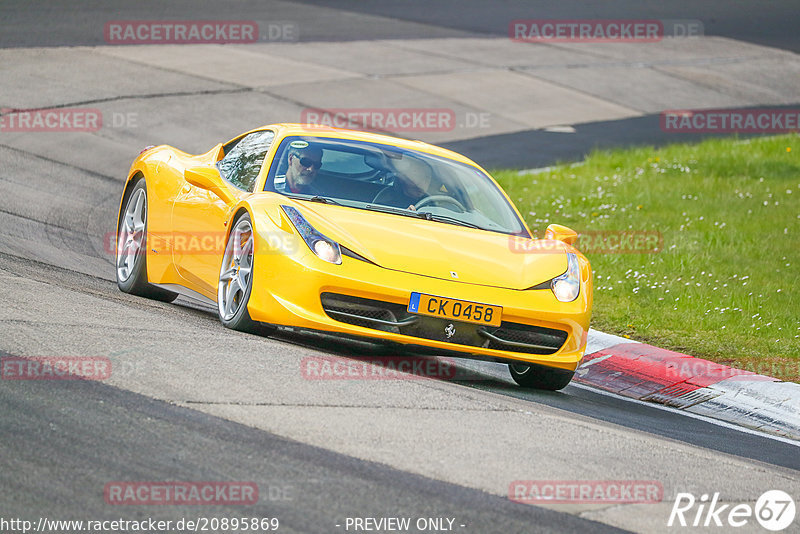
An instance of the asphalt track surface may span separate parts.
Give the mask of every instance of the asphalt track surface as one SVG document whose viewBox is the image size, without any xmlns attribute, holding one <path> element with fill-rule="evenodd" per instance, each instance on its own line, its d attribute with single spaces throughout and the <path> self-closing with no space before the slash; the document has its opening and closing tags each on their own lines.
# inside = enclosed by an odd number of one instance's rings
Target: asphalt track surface
<svg viewBox="0 0 800 534">
<path fill-rule="evenodd" d="M 3 517 L 28 517 L 33 510 L 41 510 L 47 517 L 126 518 L 150 517 L 165 521 L 206 515 L 195 507 L 160 507 L 131 515 L 110 510 L 98 488 L 117 480 L 258 480 L 261 497 L 259 504 L 247 508 L 247 517 L 279 518 L 281 533 L 334 532 L 346 517 L 454 517 L 471 532 L 524 532 L 535 524 L 537 532 L 619 532 L 614 528 L 566 514 L 524 505 L 478 491 L 402 472 L 282 438 L 272 434 L 100 384 L 85 382 L 53 386 L 28 382 L 2 391 L 3 409 L 27 416 L 3 419 L 0 424 L 8 454 L 3 467 Z M 241 506 L 213 506 L 213 517 L 241 517 Z"/>
<path fill-rule="evenodd" d="M 721 492 L 728 502 L 754 502 L 762 491 L 779 488 L 800 497 L 800 447 L 791 443 L 571 386 L 557 393 L 520 391 L 501 367 L 466 362 L 461 366 L 477 374 L 462 382 L 435 380 L 325 382 L 304 380 L 298 371 L 303 358 L 325 355 L 345 358 L 369 353 L 370 348 L 305 337 L 260 338 L 224 330 L 210 309 L 181 298 L 174 304 L 155 303 L 120 293 L 114 284 L 112 258 L 104 248 L 103 237 L 114 224 L 123 176 L 114 164 L 80 163 L 59 154 L 46 155 L 0 145 L 0 285 L 4 304 L 0 313 L 0 350 L 4 355 L 31 356 L 69 355 L 110 357 L 120 371 L 108 383 L 1 381 L 0 394 L 0 517 L 77 519 L 215 517 L 235 516 L 278 517 L 285 532 L 345 532 L 339 525 L 347 517 L 452 517 L 462 532 L 548 532 L 663 531 L 676 491 Z M 505 34 L 504 22 L 521 11 L 513 2 L 489 9 L 479 2 L 428 3 L 426 9 L 408 9 L 408 2 L 326 2 L 324 17 L 308 3 L 272 3 L 262 16 L 271 20 L 311 20 L 302 40 L 323 40 L 458 36 L 466 33 Z M 139 5 L 136 9 L 111 2 L 68 11 L 42 4 L 3 2 L 2 47 L 97 44 L 97 19 L 232 17 L 230 11 L 213 3 Z M 117 507 L 104 503 L 103 486 L 110 481 L 251 480 L 260 486 L 261 502 L 242 513 L 242 507 Z M 654 479 L 663 482 L 666 497 L 661 505 L 542 507 L 512 503 L 503 494 L 515 479 L 582 480 Z M 751 2 L 734 11 L 717 3 L 703 5 L 709 13 L 687 15 L 688 2 L 656 14 L 661 18 L 714 18 L 706 31 L 797 51 L 793 19 L 798 3 L 785 2 L 768 11 Z M 542 138 L 542 157 L 517 162 L 530 165 L 552 163 L 554 149 L 575 156 L 611 129 L 603 124 L 588 127 L 565 149 L 555 137 Z M 605 13 L 574 7 L 585 17 L 636 17 L 636 3 L 617 2 Z M 507 146 L 507 139 L 453 142 L 467 152 L 474 145 Z M 572 15 L 555 7 L 535 13 L 540 18 Z M 354 24 L 353 15 L 376 17 L 375 24 Z M 131 139 L 131 159 L 147 136 Z M 634 142 L 629 120 L 617 129 Z M 92 159 L 93 145 L 73 147 Z"/>
<path fill-rule="evenodd" d="M 298 26 L 297 42 L 335 42 L 378 39 L 425 39 L 471 37 L 508 37 L 509 21 L 517 19 L 624 19 L 701 20 L 705 35 L 723 37 L 800 53 L 797 24 L 800 0 L 765 3 L 753 0 L 736 2 L 733 7 L 729 0 L 656 2 L 621 0 L 598 3 L 587 1 L 562 1 L 532 2 L 517 0 L 491 3 L 479 0 L 435 0 L 422 3 L 415 0 L 344 0 L 245 2 L 174 1 L 110 2 L 100 3 L 85 1 L 71 2 L 69 11 L 56 2 L 29 3 L 24 0 L 6 0 L 0 7 L 3 23 L 0 47 L 91 46 L 104 44 L 103 26 L 109 20 L 225 20 L 238 19 L 255 20 L 261 24 L 288 22 Z M 467 154 L 487 168 L 504 167 L 532 168 L 567 161 L 579 161 L 593 149 L 638 145 L 658 146 L 677 141 L 693 141 L 710 135 L 664 133 L 658 126 L 659 116 L 655 115 L 581 124 L 567 141 L 562 133 L 538 129 L 466 140 L 440 143 L 447 148 Z"/>
<path fill-rule="evenodd" d="M 0 39 L 4 46 L 70 46 L 103 44 L 102 24 L 107 20 L 202 19 L 281 21 L 302 22 L 299 41 L 340 41 L 361 39 L 426 38 L 472 35 L 507 36 L 509 21 L 517 19 L 645 19 L 702 20 L 705 35 L 715 35 L 800 52 L 797 34 L 797 1 L 770 2 L 744 1 L 711 0 L 700 3 L 683 0 L 668 2 L 639 2 L 632 0 L 615 0 L 599 3 L 583 0 L 578 2 L 509 0 L 501 2 L 486 2 L 478 0 L 433 0 L 422 3 L 412 0 L 374 0 L 367 2 L 352 0 L 305 0 L 298 2 L 222 2 L 181 0 L 170 2 L 151 0 L 132 2 L 111 1 L 107 2 L 73 1 L 67 11 L 60 2 L 27 2 L 23 0 L 5 0 L 2 6 L 4 32 Z"/>
</svg>

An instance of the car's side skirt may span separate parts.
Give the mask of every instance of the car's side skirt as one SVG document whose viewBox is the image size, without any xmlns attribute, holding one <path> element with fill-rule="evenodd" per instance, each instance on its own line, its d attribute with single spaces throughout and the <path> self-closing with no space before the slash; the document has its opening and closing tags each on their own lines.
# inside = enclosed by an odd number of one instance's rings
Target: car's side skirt
<svg viewBox="0 0 800 534">
<path fill-rule="evenodd" d="M 210 305 L 216 308 L 217 303 L 213 300 L 200 293 L 193 290 L 177 284 L 171 284 L 168 283 L 164 284 L 151 284 L 157 287 L 165 289 L 194 300 L 197 300 Z"/>
</svg>

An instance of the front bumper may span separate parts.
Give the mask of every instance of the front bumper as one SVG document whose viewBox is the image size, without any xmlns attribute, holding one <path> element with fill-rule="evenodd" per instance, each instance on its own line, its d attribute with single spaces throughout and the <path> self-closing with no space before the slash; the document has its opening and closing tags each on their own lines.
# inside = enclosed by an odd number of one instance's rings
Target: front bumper
<svg viewBox="0 0 800 534">
<path fill-rule="evenodd" d="M 569 370 L 577 368 L 585 350 L 590 317 L 591 295 L 591 278 L 586 279 L 576 302 L 559 303 L 550 290 L 531 290 L 523 291 L 471 284 L 390 270 L 346 256 L 341 265 L 333 265 L 318 258 L 306 248 L 292 255 L 274 254 L 258 254 L 254 260 L 254 276 L 248 311 L 253 320 L 276 325 L 308 329 L 391 342 L 487 360 L 532 363 Z M 503 323 L 499 329 L 456 321 L 415 315 L 405 312 L 412 291 L 469 301 L 503 306 Z M 406 323 L 390 324 L 347 317 L 348 309 L 331 306 L 330 295 L 356 301 L 363 299 L 387 304 L 394 316 L 374 317 L 380 321 Z M 514 329 L 529 327 L 536 335 L 523 334 L 516 336 Z M 525 345 L 542 345 L 539 349 L 520 346 Z M 448 336 L 449 324 L 455 332 Z"/>
</svg>

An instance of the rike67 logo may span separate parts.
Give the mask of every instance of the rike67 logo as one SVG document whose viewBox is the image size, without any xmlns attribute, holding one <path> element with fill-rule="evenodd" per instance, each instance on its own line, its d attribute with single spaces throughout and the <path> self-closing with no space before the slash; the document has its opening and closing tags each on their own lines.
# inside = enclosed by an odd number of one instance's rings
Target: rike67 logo
<svg viewBox="0 0 800 534">
<path fill-rule="evenodd" d="M 714 493 L 709 500 L 709 494 L 704 494 L 698 499 L 690 493 L 678 493 L 668 520 L 667 526 L 718 527 L 736 528 L 748 525 L 753 518 L 764 528 L 774 532 L 781 531 L 792 525 L 796 514 L 796 505 L 791 496 L 782 490 L 768 490 L 759 497 L 754 506 L 746 503 L 734 504 L 719 504 L 719 493 Z"/>
</svg>

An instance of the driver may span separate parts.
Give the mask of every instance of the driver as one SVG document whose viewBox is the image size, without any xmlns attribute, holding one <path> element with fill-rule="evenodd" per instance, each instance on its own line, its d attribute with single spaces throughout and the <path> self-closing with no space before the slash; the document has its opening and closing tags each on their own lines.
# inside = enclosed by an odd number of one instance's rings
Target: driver
<svg viewBox="0 0 800 534">
<path fill-rule="evenodd" d="M 392 187 L 388 190 L 386 194 L 380 195 L 380 202 L 386 205 L 403 208 L 416 211 L 416 204 L 421 200 L 429 195 L 429 191 L 433 180 L 433 171 L 429 164 L 413 157 L 406 156 L 391 162 L 396 172 L 397 179 Z"/>
<path fill-rule="evenodd" d="M 313 184 L 316 178 L 318 170 L 321 166 L 323 154 L 323 150 L 317 146 L 311 145 L 305 141 L 295 141 L 290 144 L 288 152 L 288 165 L 285 176 L 285 192 L 300 194 L 315 195 L 320 193 Z"/>
</svg>

